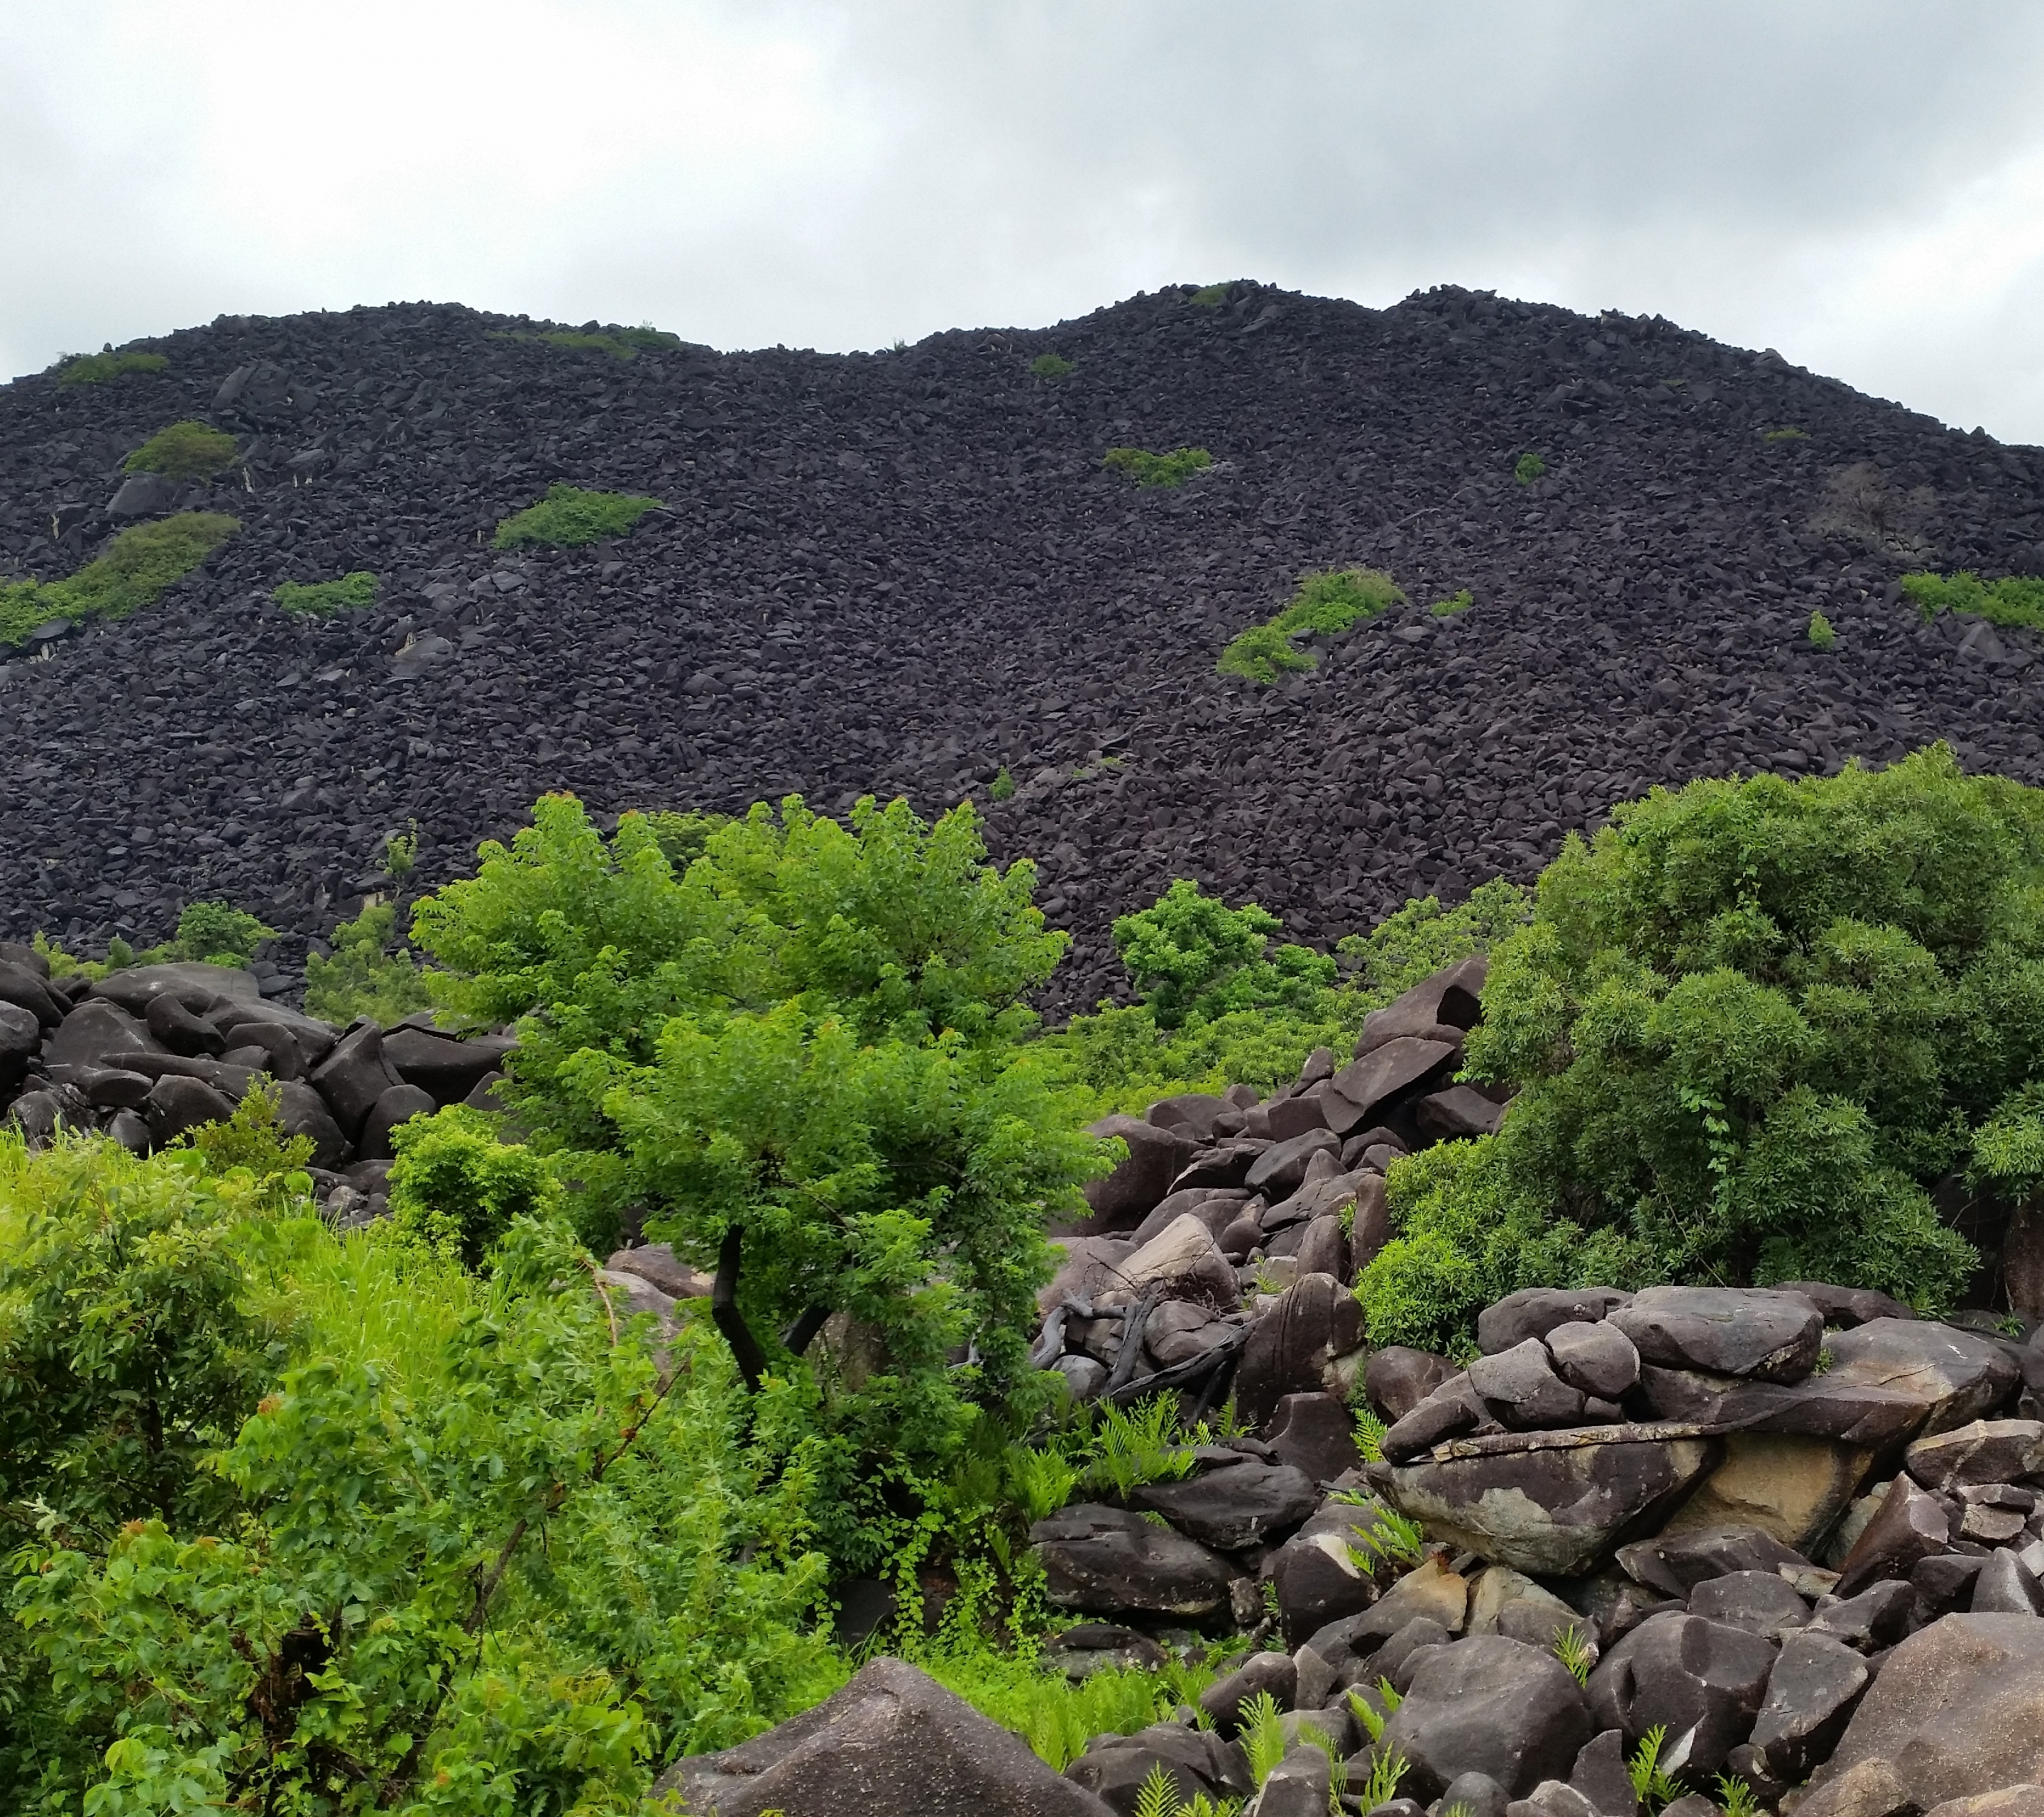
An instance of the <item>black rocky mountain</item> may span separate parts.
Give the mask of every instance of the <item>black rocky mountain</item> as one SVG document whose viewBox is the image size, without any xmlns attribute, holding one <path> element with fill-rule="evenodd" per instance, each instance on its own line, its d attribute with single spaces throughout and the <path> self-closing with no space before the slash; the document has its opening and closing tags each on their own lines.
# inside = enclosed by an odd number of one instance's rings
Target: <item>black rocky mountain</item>
<svg viewBox="0 0 2044 1817">
<path fill-rule="evenodd" d="M 994 850 L 1043 860 L 1043 903 L 1076 937 L 1057 1004 L 1087 1004 L 1116 979 L 1108 923 L 1185 874 L 1282 915 L 1292 937 L 1324 942 L 1429 890 L 1451 897 L 1496 871 L 1529 878 L 1573 828 L 1658 782 L 1760 766 L 1813 771 L 1948 739 L 1967 764 L 2040 781 L 2044 678 L 2029 633 L 1918 618 L 1895 584 L 1911 567 L 2044 570 L 2044 450 L 2011 448 L 1666 323 L 1435 290 L 1382 312 L 1239 283 L 1213 308 L 1171 289 L 1045 331 L 954 332 L 872 355 L 680 348 L 624 361 L 528 339 L 535 325 L 433 305 L 217 322 L 156 340 L 168 371 L 63 389 L 48 375 L 0 387 L 0 574 L 66 574 L 110 534 L 120 459 L 171 420 L 206 416 L 244 438 L 244 469 L 176 501 L 236 513 L 240 535 L 153 607 L 0 666 L 0 933 L 160 938 L 185 901 L 223 897 L 304 936 L 354 911 L 388 832 L 417 820 L 425 884 L 454 874 L 544 789 L 571 789 L 596 808 L 742 805 L 795 790 L 829 812 L 871 789 L 936 812 L 1009 768 L 1020 790 L 988 812 Z M 1262 690 L 1213 673 L 1227 638 L 1281 609 L 1302 572 L 1351 563 L 1388 567 L 1412 603 L 1324 651 L 1317 672 Z M 656 494 L 667 508 L 613 546 L 506 560 L 488 547 L 493 526 L 557 481 Z M 382 604 L 317 626 L 280 613 L 271 590 L 362 568 L 385 578 Z M 1118 445 L 1208 448 L 1216 464 L 1179 490 L 1140 490 L 1101 463 Z M 1813 608 L 1837 627 L 1832 652 L 1808 646 Z M 1466 587 L 1474 607 L 1439 620 L 1428 604 Z M 1030 375 L 1045 351 L 1073 363 L 1062 380 Z M 1527 451 L 1550 469 L 1531 486 L 1512 476 Z"/>
</svg>

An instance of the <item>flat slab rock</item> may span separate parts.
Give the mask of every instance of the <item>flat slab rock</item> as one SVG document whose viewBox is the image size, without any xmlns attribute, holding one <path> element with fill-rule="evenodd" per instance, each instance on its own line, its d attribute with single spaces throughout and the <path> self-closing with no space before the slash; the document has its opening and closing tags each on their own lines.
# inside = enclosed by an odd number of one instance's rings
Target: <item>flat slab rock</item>
<svg viewBox="0 0 2044 1817">
<path fill-rule="evenodd" d="M 1029 1538 L 1046 1572 L 1045 1599 L 1054 1606 L 1100 1613 L 1142 1612 L 1195 1617 L 1208 1615 L 1228 1604 L 1231 1584 L 1240 1573 L 1228 1560 L 1191 1538 L 1138 1513 L 1100 1504 L 1079 1503 L 1033 1525 Z"/>
</svg>

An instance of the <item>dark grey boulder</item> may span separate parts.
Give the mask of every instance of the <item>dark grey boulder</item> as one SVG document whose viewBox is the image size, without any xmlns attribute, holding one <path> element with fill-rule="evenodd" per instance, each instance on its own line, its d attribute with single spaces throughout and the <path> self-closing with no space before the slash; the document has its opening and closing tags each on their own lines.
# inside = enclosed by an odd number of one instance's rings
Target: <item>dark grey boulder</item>
<svg viewBox="0 0 2044 1817">
<path fill-rule="evenodd" d="M 1572 1321 L 1554 1327 L 1546 1334 L 1543 1340 L 1556 1373 L 1563 1381 L 1585 1394 L 1613 1402 L 1630 1391 L 1639 1381 L 1641 1364 L 1637 1348 L 1618 1327 L 1604 1319 L 1593 1322 Z"/>
<path fill-rule="evenodd" d="M 1496 1425 L 1466 1372 L 1450 1375 L 1407 1412 L 1393 1422 L 1379 1442 L 1382 1458 L 1388 1464 L 1401 1465 L 1416 1460 L 1449 1439 L 1483 1427 L 1495 1429 Z"/>
<path fill-rule="evenodd" d="M 1414 1124 L 1421 1135 L 1434 1142 L 1465 1139 L 1494 1134 L 1500 1125 L 1505 1108 L 1471 1086 L 1457 1085 L 1417 1099 L 1411 1108 Z"/>
<path fill-rule="evenodd" d="M 1805 1631 L 1834 1639 L 1864 1654 L 1872 1654 L 1896 1643 L 1909 1631 L 1915 1619 L 1919 1590 L 1909 1579 L 1890 1578 L 1847 1598 L 1827 1600 L 1815 1610 Z M 1969 1588 L 1982 1560 L 1969 1561 L 1975 1569 L 1965 1574 L 1965 1583 Z"/>
<path fill-rule="evenodd" d="M 1924 1558 L 1912 1569 L 1905 1584 L 1930 1619 L 1961 1608 L 1970 1598 L 1973 1585 L 1985 1561 L 1984 1555 L 1940 1554 Z M 1878 1585 L 1855 1600 L 1862 1601 L 1887 1586 Z"/>
<path fill-rule="evenodd" d="M 1216 1239 L 1247 1201 L 1249 1196 L 1243 1190 L 1197 1188 L 1170 1192 L 1131 1232 L 1132 1239 L 1139 1246 L 1170 1227 L 1180 1216 L 1189 1213 L 1199 1217 Z"/>
<path fill-rule="evenodd" d="M 1447 1028 L 1458 1035 L 1474 1028 L 1481 1017 L 1480 996 L 1487 974 L 1487 958 L 1478 954 L 1443 969 L 1401 993 L 1390 1003 L 1368 1014 L 1354 1051 L 1358 1058 L 1396 1038 L 1420 1034 L 1431 1028 Z"/>
<path fill-rule="evenodd" d="M 0 1001 L 0 1092 L 10 1093 L 18 1089 L 40 1050 L 42 1040 L 41 1025 L 33 1013 L 11 1002 Z"/>
<path fill-rule="evenodd" d="M 1579 1751 L 1570 1775 L 1570 1784 L 1585 1796 L 1602 1817 L 1639 1817 L 1639 1802 L 1629 1772 L 1625 1735 L 1617 1728 L 1600 1731 Z"/>
<path fill-rule="evenodd" d="M 1239 1416 L 1254 1425 L 1265 1424 L 1286 1395 L 1322 1390 L 1327 1367 L 1334 1358 L 1354 1351 L 1362 1342 L 1362 1315 L 1355 1297 L 1329 1275 L 1310 1274 L 1302 1276 L 1251 1324 L 1235 1379 L 1235 1399 Z"/>
<path fill-rule="evenodd" d="M 1268 1573 L 1277 1597 L 1281 1633 L 1287 1646 L 1296 1649 L 1329 1626 L 1366 1610 L 1379 1598 L 1378 1561 L 1365 1544 L 1382 1509 L 1331 1500 L 1322 1504 L 1299 1531 L 1276 1550 L 1268 1562 Z"/>
<path fill-rule="evenodd" d="M 1466 1773 L 1482 1773 L 1516 1797 L 1526 1796 L 1543 1780 L 1564 1777 L 1593 1731 L 1585 1692 L 1553 1654 L 1494 1635 L 1426 1650 L 1400 1704 L 1385 1726 L 1382 1745 L 1397 1749 L 1411 1764 L 1406 1788 L 1421 1799 L 1434 1799 Z"/>
<path fill-rule="evenodd" d="M 1593 1287 L 1585 1289 L 1534 1288 L 1519 1290 L 1491 1304 L 1477 1315 L 1477 1347 L 1485 1354 L 1501 1354 L 1530 1338 L 1543 1339 L 1550 1331 L 1566 1323 L 1598 1322 L 1629 1301 L 1631 1296 L 1614 1289 Z"/>
<path fill-rule="evenodd" d="M 261 1068 L 280 1081 L 300 1079 L 305 1073 L 304 1057 L 297 1039 L 286 1027 L 256 1018 L 236 1021 L 225 1034 L 238 1051 L 256 1050 L 262 1054 Z"/>
<path fill-rule="evenodd" d="M 1974 1583 L 1968 1608 L 1973 1614 L 2012 1614 L 2035 1615 L 2044 1613 L 2044 1590 L 2041 1590 L 2038 1579 L 2011 1550 L 1995 1550 L 1985 1561 Z"/>
<path fill-rule="evenodd" d="M 1828 1327 L 1850 1328 L 1880 1318 L 1914 1319 L 1915 1312 L 1908 1304 L 1876 1289 L 1842 1288 L 1827 1283 L 1791 1280 L 1774 1284 L 1777 1290 L 1799 1294 L 1817 1305 Z"/>
<path fill-rule="evenodd" d="M 1196 1144 L 1183 1135 L 1129 1116 L 1116 1115 L 1089 1126 L 1088 1133 L 1103 1139 L 1118 1139 L 1127 1144 L 1128 1154 L 1106 1177 L 1088 1182 L 1084 1194 L 1094 1215 L 1086 1227 L 1092 1233 L 1133 1230 L 1172 1189 L 1173 1181 L 1193 1158 Z"/>
<path fill-rule="evenodd" d="M 133 1154 L 145 1155 L 151 1151 L 152 1139 L 146 1120 L 133 1108 L 122 1108 L 106 1123 L 105 1132 L 108 1138 Z"/>
<path fill-rule="evenodd" d="M 1493 1416 L 1510 1429 L 1531 1430 L 1569 1426 L 1582 1423 L 1586 1399 L 1582 1392 L 1565 1383 L 1556 1373 L 1546 1347 L 1539 1339 L 1530 1338 L 1504 1351 L 1477 1357 L 1469 1365 L 1469 1383 Z"/>
<path fill-rule="evenodd" d="M 1459 1774 L 1447 1785 L 1438 1803 L 1442 1812 L 1459 1807 L 1472 1817 L 1503 1817 L 1512 1801 L 1510 1794 L 1488 1774 L 1471 1771 Z"/>
<path fill-rule="evenodd" d="M 210 1123 L 224 1122 L 232 1115 L 234 1105 L 227 1097 L 199 1080 L 173 1074 L 159 1078 L 151 1089 L 143 1109 L 154 1146 L 162 1147 L 189 1130 Z"/>
<path fill-rule="evenodd" d="M 1872 1676 L 1865 1660 L 1855 1650 L 1828 1635 L 1805 1631 L 1785 1638 L 1750 1738 L 1763 1757 L 1770 1776 L 1790 1784 L 1800 1783 L 1835 1745 Z"/>
<path fill-rule="evenodd" d="M 110 1001 L 90 1000 L 72 1009 L 45 1042 L 42 1058 L 50 1066 L 117 1064 L 121 1055 L 165 1051 L 136 1017 Z"/>
<path fill-rule="evenodd" d="M 217 966 L 201 962 L 172 962 L 118 970 L 94 982 L 89 989 L 88 999 L 112 1001 L 138 1017 L 144 1016 L 154 997 L 166 992 L 194 996 L 201 1002 L 217 999 L 252 1006 L 262 1003 L 260 982 L 252 973 L 240 967 Z"/>
<path fill-rule="evenodd" d="M 1406 1346 L 1391 1346 L 1374 1351 L 1366 1364 L 1364 1381 L 1366 1397 L 1380 1417 L 1388 1422 L 1397 1422 L 1458 1372 L 1446 1357 Z"/>
<path fill-rule="evenodd" d="M 1907 1577 L 1919 1559 L 1946 1550 L 1951 1538 L 1951 1522 L 1944 1507 L 1905 1475 L 1896 1476 L 1877 1511 L 1842 1562 L 1836 1593 L 1847 1598 L 1881 1578 Z"/>
<path fill-rule="evenodd" d="M 1635 1738 L 1659 1723 L 1671 1738 L 1693 1732 L 1687 1765 L 1693 1773 L 1708 1776 L 1723 1770 L 1731 1750 L 1747 1740 L 1764 1698 L 1777 1652 L 1774 1645 L 1760 1635 L 1681 1612 L 1654 1615 L 1619 1642 L 1593 1671 L 1588 1684 L 1589 1705 L 1599 1728 L 1616 1727 Z"/>
<path fill-rule="evenodd" d="M 505 1058 L 516 1051 L 517 1041 L 509 1035 L 485 1034 L 460 1039 L 415 1027 L 401 1025 L 385 1033 L 384 1056 L 405 1082 L 426 1091 L 440 1107 L 462 1102 L 487 1073 L 501 1070 Z"/>
<path fill-rule="evenodd" d="M 1368 1051 L 1336 1074 L 1324 1089 L 1320 1106 L 1327 1126 L 1339 1136 L 1347 1137 L 1379 1119 L 1400 1097 L 1438 1073 L 1443 1073 L 1459 1058 L 1460 1045 L 1417 1036 L 1397 1036 Z"/>
<path fill-rule="evenodd" d="M 1187 1805 L 1202 1795 L 1212 1805 L 1246 1798 L 1254 1788 L 1241 1749 L 1212 1732 L 1162 1723 L 1126 1735 L 1109 1733 L 1096 1737 L 1066 1770 L 1066 1776 L 1097 1796 L 1121 1817 L 1133 1817 L 1143 1786 L 1159 1767 L 1170 1781 L 1177 1803 Z"/>
<path fill-rule="evenodd" d="M 1690 1614 L 1778 1640 L 1783 1631 L 1800 1629 L 1811 1619 L 1811 1607 L 1776 1571 L 1741 1570 L 1701 1581 L 1691 1590 L 1688 1606 Z"/>
<path fill-rule="evenodd" d="M 383 1057 L 381 1031 L 375 1024 L 364 1024 L 344 1037 L 309 1076 L 309 1082 L 325 1101 L 348 1141 L 356 1141 L 378 1099 L 392 1087 L 403 1083 Z"/>
<path fill-rule="evenodd" d="M 349 1158 L 352 1152 L 348 1141 L 320 1094 L 309 1085 L 298 1080 L 280 1082 L 280 1126 L 286 1137 L 310 1137 L 314 1147 L 310 1165 L 325 1169 L 338 1168 Z"/>
<path fill-rule="evenodd" d="M 1054 1607 L 1103 1613 L 1145 1612 L 1196 1618 L 1208 1615 L 1230 1605 L 1230 1585 L 1241 1574 L 1230 1562 L 1199 1542 L 1134 1512 L 1094 1504 L 1072 1505 L 1032 1527 L 1029 1538 L 1046 1573 L 1045 1596 Z"/>
<path fill-rule="evenodd" d="M 1144 1119 L 1157 1126 L 1177 1131 L 1197 1142 L 1204 1142 L 1212 1137 L 1215 1120 L 1228 1107 L 1226 1100 L 1216 1094 L 1190 1093 L 1156 1101 L 1148 1107 Z"/>
<path fill-rule="evenodd" d="M 157 516 L 176 510 L 185 493 L 185 485 L 169 475 L 153 473 L 134 473 L 125 478 L 106 505 L 107 515 L 116 517 L 136 517 Z"/>
<path fill-rule="evenodd" d="M 390 1087 L 378 1097 L 365 1120 L 357 1151 L 363 1159 L 390 1159 L 396 1155 L 390 1134 L 398 1126 L 416 1116 L 434 1115 L 436 1107 L 433 1097 L 418 1085 L 405 1083 Z"/>
<path fill-rule="evenodd" d="M 653 1796 L 678 1795 L 690 1809 L 715 1811 L 718 1817 L 758 1817 L 771 1810 L 793 1817 L 828 1817 L 850 1810 L 866 1817 L 1105 1817 L 1109 1807 L 1077 1782 L 1051 1771 L 1017 1735 L 1001 1728 L 912 1666 L 886 1658 L 869 1661 L 844 1688 L 815 1708 L 733 1749 L 682 1759 L 656 1781 Z"/>
<path fill-rule="evenodd" d="M 1808 1562 L 1768 1531 L 1756 1527 L 1742 1525 L 1698 1528 L 1668 1532 L 1623 1546 L 1616 1554 L 1619 1565 L 1637 1581 L 1664 1596 L 1686 1599 L 1696 1585 L 1708 1580 L 1742 1572 L 1778 1573 L 1782 1566 L 1807 1569 Z"/>
<path fill-rule="evenodd" d="M 1967 1485 L 2013 1482 L 2044 1473 L 2044 1422 L 2020 1419 L 1977 1419 L 1919 1439 L 1908 1448 L 1904 1465 L 1911 1477 L 1927 1490 L 1948 1490 Z"/>
<path fill-rule="evenodd" d="M 2021 1379 L 2019 1365 L 1993 1339 L 1943 1324 L 1923 1320 L 1879 1318 L 1834 1335 L 1824 1343 L 1833 1360 L 1816 1385 L 1829 1389 L 1863 1385 L 1904 1399 L 1919 1410 L 1915 1435 L 1937 1434 L 1996 1411 Z"/>
<path fill-rule="evenodd" d="M 86 1065 L 54 1069 L 57 1081 L 79 1092 L 87 1103 L 98 1108 L 137 1108 L 144 1104 L 156 1081 L 154 1075 L 118 1067 Z"/>
<path fill-rule="evenodd" d="M 53 1028 L 63 1021 L 71 1008 L 40 975 L 29 968 L 10 962 L 0 961 L 0 1005 L 12 1005 L 29 1012 L 43 1028 Z"/>
<path fill-rule="evenodd" d="M 1178 1481 L 1154 1482 L 1138 1488 L 1132 1498 L 1140 1506 L 1162 1514 L 1174 1527 L 1203 1545 L 1230 1552 L 1281 1542 L 1301 1527 L 1319 1504 L 1320 1494 L 1314 1481 L 1293 1466 L 1247 1460 Z"/>
<path fill-rule="evenodd" d="M 1767 1381 L 1792 1383 L 1810 1374 L 1815 1366 L 1823 1338 L 1823 1315 L 1803 1296 L 1773 1290 L 1658 1286 L 1642 1290 L 1611 1315 L 1612 1322 L 1632 1341 L 1644 1363 Z"/>
<path fill-rule="evenodd" d="M 1253 1193 L 1259 1194 L 1274 1204 L 1297 1189 L 1304 1182 L 1309 1164 L 1317 1154 L 1336 1154 L 1339 1146 L 1331 1131 L 1316 1127 L 1283 1142 L 1274 1142 L 1256 1157 L 1243 1178 L 1243 1185 Z"/>
<path fill-rule="evenodd" d="M 1359 1466 L 1362 1459 L 1354 1439 L 1353 1421 L 1343 1401 L 1335 1395 L 1322 1391 L 1293 1393 L 1281 1398 L 1268 1423 L 1267 1438 L 1277 1462 L 1294 1466 L 1315 1483 L 1327 1484 Z"/>
<path fill-rule="evenodd" d="M 1217 1680 L 1199 1696 L 1198 1704 L 1222 1736 L 1231 1738 L 1237 1731 L 1241 1704 L 1266 1693 L 1281 1711 L 1294 1708 L 1299 1676 L 1297 1661 L 1289 1654 L 1265 1651 L 1250 1654 L 1238 1668 Z"/>
<path fill-rule="evenodd" d="M 217 1027 L 186 1006 L 176 993 L 164 991 L 150 1000 L 143 1019 L 152 1034 L 172 1054 L 194 1057 L 217 1057 L 225 1051 L 226 1041 Z"/>
<path fill-rule="evenodd" d="M 1254 1804 L 1258 1817 L 1327 1817 L 1331 1801 L 1332 1761 L 1327 1749 L 1301 1741 L 1293 1745 L 1267 1777 Z"/>
</svg>

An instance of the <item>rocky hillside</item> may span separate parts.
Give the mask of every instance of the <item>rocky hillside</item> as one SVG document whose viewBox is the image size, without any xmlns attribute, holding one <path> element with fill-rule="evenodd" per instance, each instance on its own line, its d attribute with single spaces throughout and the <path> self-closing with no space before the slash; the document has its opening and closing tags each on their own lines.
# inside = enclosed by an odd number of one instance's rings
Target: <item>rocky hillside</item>
<svg viewBox="0 0 2044 1817">
<path fill-rule="evenodd" d="M 1969 763 L 2044 781 L 2036 653 L 2027 633 L 1918 618 L 1894 585 L 1911 568 L 2044 569 L 2044 451 L 2008 448 L 1667 324 L 1436 290 L 1383 312 L 1239 283 L 1216 294 L 1168 289 L 1044 331 L 958 332 L 874 355 L 647 348 L 630 359 L 535 339 L 536 325 L 424 304 L 275 320 L 229 317 L 152 343 L 166 370 L 66 387 L 52 373 L 0 387 L 0 576 L 67 574 L 115 531 L 122 457 L 171 421 L 204 417 L 240 437 L 240 463 L 224 486 L 131 487 L 123 508 L 229 510 L 243 528 L 205 568 L 140 615 L 22 648 L 0 671 L 0 933 L 160 939 L 185 901 L 224 897 L 302 936 L 352 911 L 386 832 L 417 821 L 423 882 L 444 879 L 545 789 L 571 788 L 596 806 L 735 806 L 791 789 L 833 811 L 871 789 L 936 810 L 1009 769 L 1020 790 L 989 811 L 996 851 L 1045 859 L 1044 906 L 1077 935 L 1060 1001 L 1089 1003 L 1115 977 L 1107 924 L 1182 874 L 1264 901 L 1298 938 L 1327 939 L 1428 889 L 1453 894 L 1495 870 L 1528 878 L 1572 828 L 1659 780 L 1736 767 L 1826 768 L 1946 737 Z M 1213 672 L 1228 638 L 1278 611 L 1304 571 L 1354 563 L 1389 568 L 1411 601 L 1325 651 L 1316 671 L 1262 690 Z M 558 481 L 657 495 L 666 508 L 614 545 L 508 560 L 490 552 L 493 526 Z M 318 624 L 280 612 L 271 590 L 360 569 L 382 578 L 379 603 Z M 1143 489 L 1101 465 L 1109 446 L 1208 448 L 1215 465 L 1176 490 Z M 1813 607 L 1837 627 L 1828 654 L 1806 640 Z M 1444 619 L 1427 605 L 1466 587 L 1474 606 Z M 1032 375 L 1046 352 L 1071 363 L 1062 378 Z M 1526 485 L 1512 471 L 1530 451 L 1548 471 Z"/>
</svg>

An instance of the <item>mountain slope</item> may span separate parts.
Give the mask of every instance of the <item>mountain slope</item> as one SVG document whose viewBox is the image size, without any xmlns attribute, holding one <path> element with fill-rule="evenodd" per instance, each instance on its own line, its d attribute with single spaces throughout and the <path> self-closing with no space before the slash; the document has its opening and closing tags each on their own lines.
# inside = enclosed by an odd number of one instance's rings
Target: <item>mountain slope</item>
<svg viewBox="0 0 2044 1817">
<path fill-rule="evenodd" d="M 425 304 L 273 320 L 227 318 L 152 343 L 167 371 L 67 388 L 46 374 L 0 389 L 0 575 L 68 573 L 108 535 L 121 458 L 172 420 L 206 417 L 242 438 L 242 467 L 178 501 L 239 516 L 240 533 L 156 605 L 0 668 L 0 932 L 160 938 L 184 901 L 224 896 L 302 935 L 352 912 L 386 832 L 419 823 L 422 882 L 451 875 L 544 789 L 571 788 L 595 806 L 737 806 L 794 789 L 829 812 L 870 789 L 935 812 L 1009 767 L 1022 789 L 988 811 L 995 851 L 1044 859 L 1044 906 L 1077 937 L 1058 1003 L 1089 1003 L 1115 976 L 1107 923 L 1182 874 L 1264 901 L 1299 939 L 1328 939 L 1428 889 L 1453 895 L 1496 870 L 1529 877 L 1570 828 L 1658 781 L 1736 767 L 1827 768 L 1946 737 L 1968 763 L 2040 781 L 2039 677 L 2031 634 L 1918 619 L 1893 582 L 1912 567 L 2044 568 L 2044 461 L 1672 326 L 1437 290 L 1381 313 L 1238 283 L 1213 307 L 1169 290 L 1045 331 L 952 332 L 893 354 L 645 351 L 629 361 L 531 339 L 536 325 Z M 1279 610 L 1302 572 L 1351 563 L 1388 567 L 1412 602 L 1324 651 L 1317 671 L 1262 690 L 1212 672 L 1227 639 Z M 659 496 L 667 507 L 612 546 L 505 559 L 487 547 L 493 526 L 559 480 Z M 316 624 L 279 612 L 271 590 L 360 568 L 384 577 L 379 604 Z M 1178 490 L 1141 490 L 1100 464 L 1108 446 L 1206 447 L 1217 464 Z M 1808 646 L 1813 607 L 1838 628 L 1831 653 Z M 1438 620 L 1427 605 L 1466 587 L 1474 607 Z M 1064 379 L 1030 376 L 1045 351 L 1073 363 Z M 1550 471 L 1522 486 L 1513 463 L 1531 450 Z"/>
</svg>

